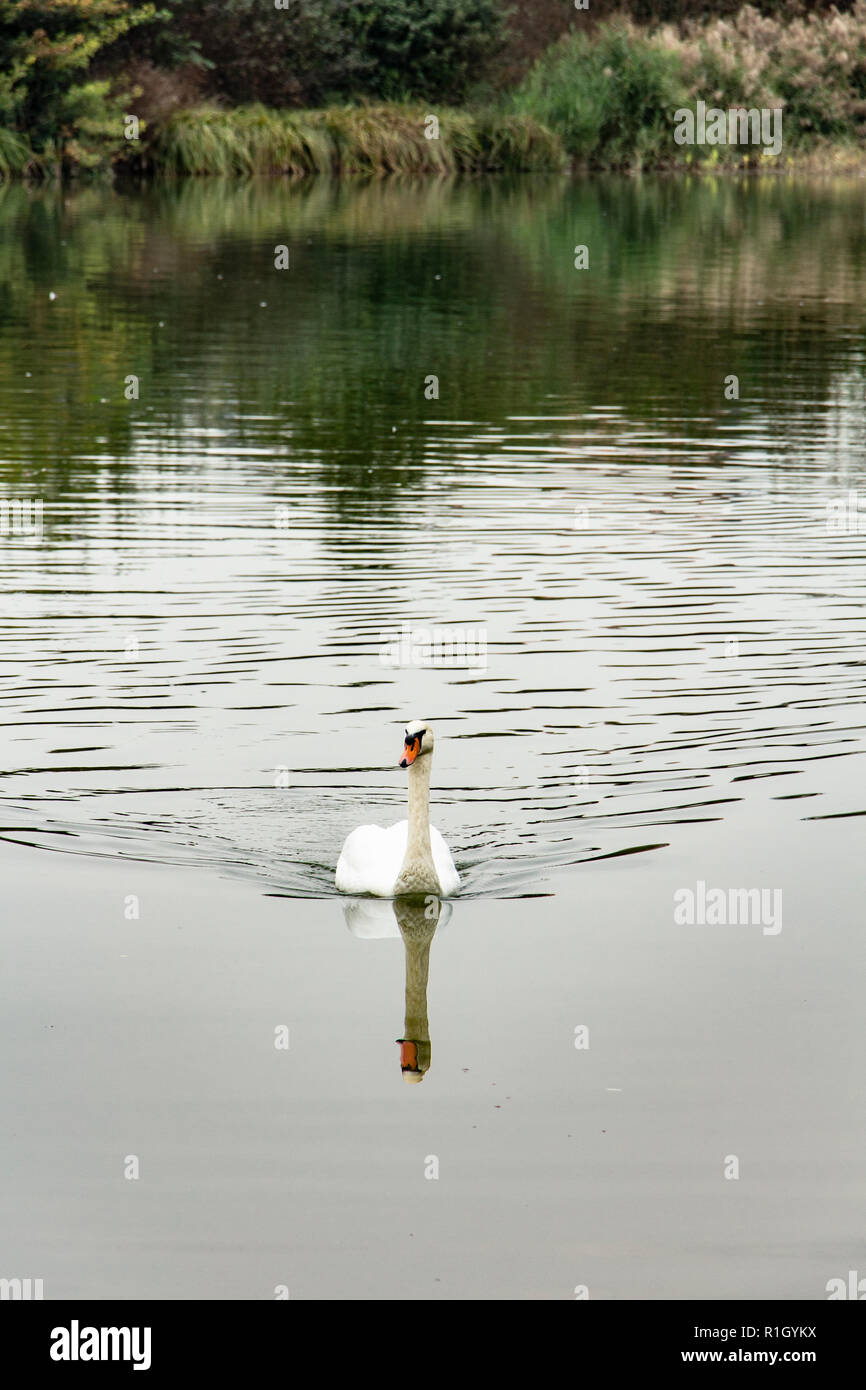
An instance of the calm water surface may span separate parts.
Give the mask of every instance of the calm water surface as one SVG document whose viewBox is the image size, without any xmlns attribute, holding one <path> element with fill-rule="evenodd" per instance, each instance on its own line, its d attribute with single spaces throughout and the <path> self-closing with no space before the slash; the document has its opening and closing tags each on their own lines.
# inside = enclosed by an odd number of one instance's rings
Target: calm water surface
<svg viewBox="0 0 866 1390">
<path fill-rule="evenodd" d="M 166 905 L 159 948 L 129 997 L 167 1032 L 164 1078 L 139 1082 L 162 1095 L 200 1015 L 234 1007 L 202 993 L 202 958 L 215 979 L 248 955 L 243 922 L 261 924 L 259 967 L 279 973 L 290 945 L 305 1017 L 345 1059 L 347 1010 L 363 1001 L 352 1046 L 401 1026 L 403 955 L 391 952 L 386 1006 L 346 932 L 332 877 L 342 838 L 357 824 L 405 815 L 405 776 L 396 767 L 403 721 L 423 716 L 436 726 L 432 817 L 449 841 L 466 890 L 436 938 L 444 985 L 439 1036 L 456 1047 L 417 1093 L 455 1103 L 470 1045 L 498 1024 L 517 1031 L 512 1064 L 535 1108 L 507 1160 L 509 1218 L 552 1179 L 536 1136 L 567 1114 L 576 1056 L 572 1038 L 592 1002 L 618 1077 L 639 1057 L 655 1060 L 627 1125 L 633 1165 L 561 1172 L 563 1206 L 605 1195 L 614 1222 L 630 1227 L 685 1180 L 674 1159 L 702 1104 L 715 1116 L 731 1068 L 762 1083 L 701 1159 L 699 1210 L 720 1227 L 697 1242 L 652 1225 L 639 1256 L 597 1231 L 581 1258 L 606 1260 L 597 1296 L 823 1296 L 824 1280 L 845 1272 L 863 1130 L 849 1106 L 856 1066 L 829 1042 L 794 1065 L 789 1045 L 807 1013 L 819 1034 L 851 1025 L 862 884 L 864 635 L 866 516 L 866 190 L 860 182 L 524 179 L 467 183 L 185 185 L 139 192 L 0 190 L 0 824 L 17 899 L 12 993 L 58 1004 L 26 930 L 28 913 L 60 954 L 90 939 L 83 903 L 139 892 L 130 861 L 178 910 L 202 896 L 199 951 L 180 953 Z M 81 1194 L 72 1183 L 40 1252 L 64 1292 L 257 1297 L 254 1280 L 281 1282 L 278 1265 L 221 1278 L 187 1266 L 167 1215 L 165 1247 L 101 1285 L 106 1251 L 63 1264 Z M 569 1297 L 582 1265 L 556 1243 L 557 1204 L 547 1227 L 522 1230 L 523 1261 L 509 1283 L 489 1228 L 475 1243 L 489 1253 L 468 1283 L 394 1262 L 371 1296 L 444 1296 Z M 792 1130 L 774 1125 L 765 1194 L 813 1213 L 810 1252 L 768 1233 L 766 1205 L 743 1216 L 743 1247 L 724 1254 L 722 1160 L 769 1102 L 796 1077 L 803 1086 Z M 671 923 L 671 891 L 715 874 L 719 882 L 783 887 L 787 928 L 772 942 L 757 927 L 687 939 Z M 485 633 L 483 667 L 396 665 L 386 655 L 405 627 Z M 95 1077 L 111 1073 L 119 983 L 73 970 Z M 371 1054 L 371 1154 L 395 1118 L 395 1056 Z M 320 1229 L 306 1265 L 310 1296 L 359 1297 L 354 1278 L 323 1258 Z M 807 1148 L 834 1068 L 838 1086 L 820 1147 L 794 1180 L 786 1164 Z M 355 936 L 401 935 L 390 906 L 346 913 Z M 646 1190 L 647 1114 L 668 1116 L 657 1188 Z M 593 1107 L 630 1088 L 600 1070 L 585 1097 L 597 1136 L 609 1132 Z M 300 1084 L 308 1125 L 324 1075 L 302 1048 Z M 338 1151 L 343 1094 L 338 1085 L 315 1163 Z M 205 1060 L 189 1091 L 211 1118 L 220 1104 Z M 470 1182 L 454 1221 L 455 1270 L 478 1194 Z M 426 955 L 403 929 L 410 988 L 426 986 Z M 56 1185 L 30 1188 L 28 1141 L 13 1164 L 25 1206 Z M 821 1164 L 838 1209 L 833 1239 L 812 1180 Z M 472 968 L 499 991 L 459 1005 L 460 980 Z M 237 1173 L 281 1143 L 274 1133 L 247 1139 Z M 761 1038 L 767 1029 L 790 1042 L 770 1076 Z M 651 994 L 665 1041 L 650 1045 L 641 1019 Z M 266 1241 L 240 1219 L 231 1240 L 249 1253 Z M 238 1110 L 258 1084 L 236 1059 Z M 443 1142 L 429 1114 L 418 1161 Z M 488 1196 L 503 1179 L 492 1158 L 478 1178 Z M 171 1149 L 177 1126 L 167 1115 L 150 1132 Z M 127 1131 L 105 1140 L 112 1154 L 138 1150 Z M 93 951 L 125 960 L 109 930 Z M 682 1065 L 685 1090 L 674 1103 L 664 1088 Z M 589 247 L 589 269 L 575 270 L 575 246 Z M 290 269 L 274 269 L 277 247 L 289 248 Z M 255 1026 L 282 1020 L 277 999 Z M 672 1009 L 683 1033 L 663 1034 Z"/>
<path fill-rule="evenodd" d="M 392 767 L 399 722 L 419 712 L 437 724 L 437 814 L 474 894 L 537 891 L 546 869 L 669 840 L 678 823 L 723 816 L 756 777 L 772 777 L 777 795 L 809 794 L 803 815 L 863 811 L 806 776 L 818 763 L 861 750 L 863 536 L 827 534 L 826 505 L 863 482 L 863 191 L 768 184 L 577 184 L 540 180 L 509 185 L 222 188 L 211 184 L 142 195 L 4 193 L 0 496 L 45 502 L 42 539 L 7 532 L 1 551 L 5 820 L 54 848 L 213 863 L 299 894 L 328 892 L 341 837 L 366 811 L 397 813 L 405 781 Z M 380 653 L 407 625 L 486 632 L 486 670 L 386 668 Z M 590 270 L 573 269 L 575 243 L 590 247 Z M 289 246 L 290 270 L 274 270 L 275 245 Z M 124 399 L 128 374 L 139 377 L 139 400 Z M 729 374 L 739 377 L 739 401 L 724 399 Z M 424 399 L 428 375 L 438 376 L 439 400 Z M 820 216 L 824 253 L 812 240 Z"/>
</svg>

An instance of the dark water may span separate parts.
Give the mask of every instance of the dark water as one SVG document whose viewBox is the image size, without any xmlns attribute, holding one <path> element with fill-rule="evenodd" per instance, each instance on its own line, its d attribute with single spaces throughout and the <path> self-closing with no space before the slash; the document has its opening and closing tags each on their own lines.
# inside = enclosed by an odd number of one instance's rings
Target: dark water
<svg viewBox="0 0 866 1390">
<path fill-rule="evenodd" d="M 673 841 L 683 823 L 722 819 L 767 778 L 772 799 L 800 795 L 802 817 L 863 813 L 863 795 L 825 772 L 863 749 L 863 534 L 828 532 L 827 506 L 864 484 L 864 187 L 779 181 L 565 181 L 543 178 L 510 182 L 228 187 L 210 182 L 146 192 L 0 190 L 0 502 L 0 624 L 3 834 L 48 848 L 217 866 L 295 895 L 328 894 L 341 839 L 357 822 L 402 816 L 405 780 L 395 767 L 403 720 L 422 716 L 435 724 L 434 819 L 449 839 L 470 894 L 542 892 L 547 870 Z M 486 665 L 460 668 L 383 665 L 380 653 L 406 626 L 484 632 Z M 42 502 L 41 539 L 15 503 Z M 575 245 L 589 247 L 589 269 L 574 269 Z M 289 248 L 290 269 L 274 269 L 276 246 Z M 128 375 L 139 377 L 139 399 L 124 399 Z M 724 397 L 729 375 L 739 377 L 739 400 Z M 438 399 L 424 398 L 429 375 L 438 376 Z"/>
</svg>

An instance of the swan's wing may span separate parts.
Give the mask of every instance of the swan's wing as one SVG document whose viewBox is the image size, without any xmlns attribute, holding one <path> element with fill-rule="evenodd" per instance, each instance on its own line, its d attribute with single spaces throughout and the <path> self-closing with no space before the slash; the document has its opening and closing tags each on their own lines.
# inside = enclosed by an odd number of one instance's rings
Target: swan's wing
<svg viewBox="0 0 866 1390">
<path fill-rule="evenodd" d="M 358 827 L 346 838 L 336 867 L 335 884 L 338 891 L 350 894 L 369 894 L 379 897 L 392 897 L 405 854 L 408 837 L 408 822 L 404 820 L 387 829 L 370 825 Z"/>
<path fill-rule="evenodd" d="M 456 894 L 460 887 L 460 879 L 447 844 L 439 831 L 432 825 L 430 829 L 432 855 L 443 896 L 450 897 Z"/>
</svg>

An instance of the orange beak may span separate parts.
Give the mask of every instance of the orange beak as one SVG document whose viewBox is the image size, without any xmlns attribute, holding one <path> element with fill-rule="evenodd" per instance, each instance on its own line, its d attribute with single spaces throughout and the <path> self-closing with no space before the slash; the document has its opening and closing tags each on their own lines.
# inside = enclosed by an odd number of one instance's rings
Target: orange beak
<svg viewBox="0 0 866 1390">
<path fill-rule="evenodd" d="M 414 1041 L 408 1040 L 398 1040 L 401 1050 L 401 1070 L 418 1071 L 418 1066 L 417 1046 Z"/>
<path fill-rule="evenodd" d="M 403 755 L 399 763 L 400 768 L 405 768 L 412 764 L 418 755 L 421 744 L 420 737 L 413 740 L 407 740 L 403 751 Z"/>
</svg>

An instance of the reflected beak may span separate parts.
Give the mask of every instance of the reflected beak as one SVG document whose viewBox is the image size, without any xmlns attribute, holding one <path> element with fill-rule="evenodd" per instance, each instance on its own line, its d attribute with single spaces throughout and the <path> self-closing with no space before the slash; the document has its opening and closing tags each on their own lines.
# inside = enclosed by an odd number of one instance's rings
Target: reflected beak
<svg viewBox="0 0 866 1390">
<path fill-rule="evenodd" d="M 413 763 L 417 756 L 420 749 L 420 737 L 413 740 L 407 740 L 403 751 L 403 755 L 399 763 L 400 768 L 406 768 Z"/>
</svg>

